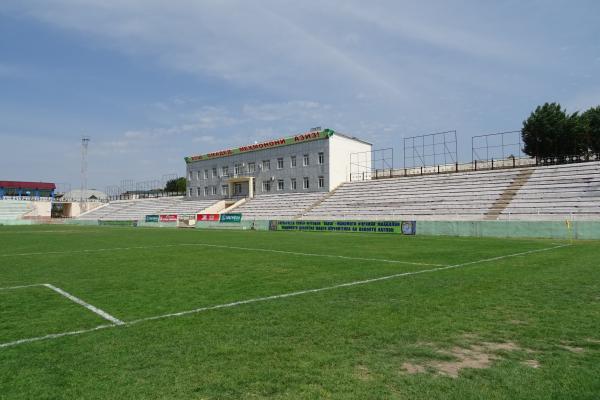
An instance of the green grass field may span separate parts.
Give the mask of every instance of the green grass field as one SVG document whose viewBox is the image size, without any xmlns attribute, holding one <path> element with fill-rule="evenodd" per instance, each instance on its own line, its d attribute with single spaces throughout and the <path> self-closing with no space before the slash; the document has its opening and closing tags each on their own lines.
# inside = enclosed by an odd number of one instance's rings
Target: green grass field
<svg viewBox="0 0 600 400">
<path fill-rule="evenodd" d="M 274 399 L 600 399 L 600 243 L 541 240 L 488 239 L 329 233 L 220 231 L 60 226 L 34 226 L 26 227 L 0 227 L 0 288 L 0 307 L 0 399 Z M 116 324 L 83 305 L 92 306 L 120 322 Z M 48 283 L 74 298 L 67 297 L 48 286 L 28 286 Z"/>
</svg>

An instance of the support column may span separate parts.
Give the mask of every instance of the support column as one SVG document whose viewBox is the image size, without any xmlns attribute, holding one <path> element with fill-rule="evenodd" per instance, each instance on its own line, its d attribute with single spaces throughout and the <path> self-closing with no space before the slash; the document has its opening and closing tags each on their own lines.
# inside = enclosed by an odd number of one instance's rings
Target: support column
<svg viewBox="0 0 600 400">
<path fill-rule="evenodd" d="M 248 191 L 249 193 L 249 197 L 250 199 L 254 197 L 254 189 L 253 191 L 254 183 L 254 177 L 250 177 L 249 182 L 248 181 L 249 187 Z"/>
</svg>

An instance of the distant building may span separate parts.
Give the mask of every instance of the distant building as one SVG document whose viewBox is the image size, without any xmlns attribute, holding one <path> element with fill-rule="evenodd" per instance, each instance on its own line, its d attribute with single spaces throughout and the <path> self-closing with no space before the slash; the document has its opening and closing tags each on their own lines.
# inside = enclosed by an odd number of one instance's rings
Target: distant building
<svg viewBox="0 0 600 400">
<path fill-rule="evenodd" d="M 82 197 L 82 192 L 79 188 L 68 192 L 64 194 L 61 198 L 61 200 L 66 201 L 81 201 L 79 200 L 88 201 L 106 201 L 109 197 L 103 192 L 98 190 L 92 189 L 88 189 L 84 191 Z"/>
<path fill-rule="evenodd" d="M 42 198 L 53 198 L 55 193 L 56 187 L 55 183 L 41 182 L 11 181 L 0 181 L 0 199 L 9 198 L 35 199 Z"/>
<path fill-rule="evenodd" d="M 370 163 L 371 144 L 362 140 L 335 132 L 329 129 L 319 129 L 293 136 L 185 158 L 187 165 L 187 197 L 194 199 L 217 199 L 235 197 L 252 197 L 264 194 L 275 193 L 328 192 L 349 179 L 350 169 L 350 158 L 352 153 L 365 153 L 369 159 L 365 164 L 365 171 Z"/>
</svg>

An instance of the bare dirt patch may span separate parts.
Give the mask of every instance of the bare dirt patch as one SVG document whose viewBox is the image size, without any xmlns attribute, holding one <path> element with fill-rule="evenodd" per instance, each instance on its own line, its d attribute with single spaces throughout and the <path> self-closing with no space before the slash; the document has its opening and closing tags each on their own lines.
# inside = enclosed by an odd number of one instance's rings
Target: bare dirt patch
<svg viewBox="0 0 600 400">
<path fill-rule="evenodd" d="M 522 364 L 529 367 L 536 369 L 539 368 L 540 365 L 538 361 L 531 359 L 533 360 L 528 360 L 522 361 Z"/>
<path fill-rule="evenodd" d="M 584 348 L 575 346 L 567 345 L 564 344 L 559 346 L 560 347 L 571 352 L 576 353 L 582 353 L 586 350 Z"/>
<path fill-rule="evenodd" d="M 366 366 L 362 365 L 357 365 L 355 368 L 355 372 L 354 374 L 357 379 L 363 381 L 369 381 L 373 379 L 369 370 Z"/>
<path fill-rule="evenodd" d="M 454 378 L 458 377 L 460 370 L 467 368 L 478 369 L 488 368 L 495 358 L 493 355 L 483 352 L 481 346 L 472 346 L 470 349 L 455 347 L 449 352 L 443 352 L 443 354 L 448 354 L 455 358 L 455 360 L 449 361 L 440 361 L 432 362 L 431 366 L 437 370 L 439 374 L 449 376 Z"/>
<path fill-rule="evenodd" d="M 410 374 L 414 374 L 421 373 L 425 372 L 425 367 L 422 365 L 412 363 L 408 362 L 404 362 L 402 365 L 402 369 L 407 373 Z"/>
<path fill-rule="evenodd" d="M 526 325 L 527 323 L 528 322 L 516 319 L 513 319 L 508 321 L 508 323 L 515 325 Z"/>
<path fill-rule="evenodd" d="M 413 374 L 426 372 L 428 368 L 435 370 L 440 375 L 456 378 L 459 376 L 461 370 L 469 368 L 472 369 L 483 369 L 491 367 L 493 362 L 502 358 L 497 352 L 511 352 L 525 350 L 513 342 L 480 342 L 466 347 L 456 346 L 449 350 L 436 350 L 441 355 L 451 356 L 452 360 L 438 360 L 421 363 L 409 362 L 404 362 L 401 367 L 406 373 Z M 528 360 L 524 363 L 533 368 L 537 368 L 540 364 L 535 360 Z"/>
</svg>

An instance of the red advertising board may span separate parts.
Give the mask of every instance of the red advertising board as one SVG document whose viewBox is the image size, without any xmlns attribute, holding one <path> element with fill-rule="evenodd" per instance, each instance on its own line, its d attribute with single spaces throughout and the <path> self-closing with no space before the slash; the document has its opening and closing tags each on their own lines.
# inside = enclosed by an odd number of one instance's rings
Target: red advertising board
<svg viewBox="0 0 600 400">
<path fill-rule="evenodd" d="M 220 214 L 197 214 L 197 221 L 212 221 L 219 222 L 220 218 Z"/>
<path fill-rule="evenodd" d="M 160 215 L 159 218 L 159 222 L 177 222 L 177 214 L 172 214 L 168 215 Z"/>
</svg>

